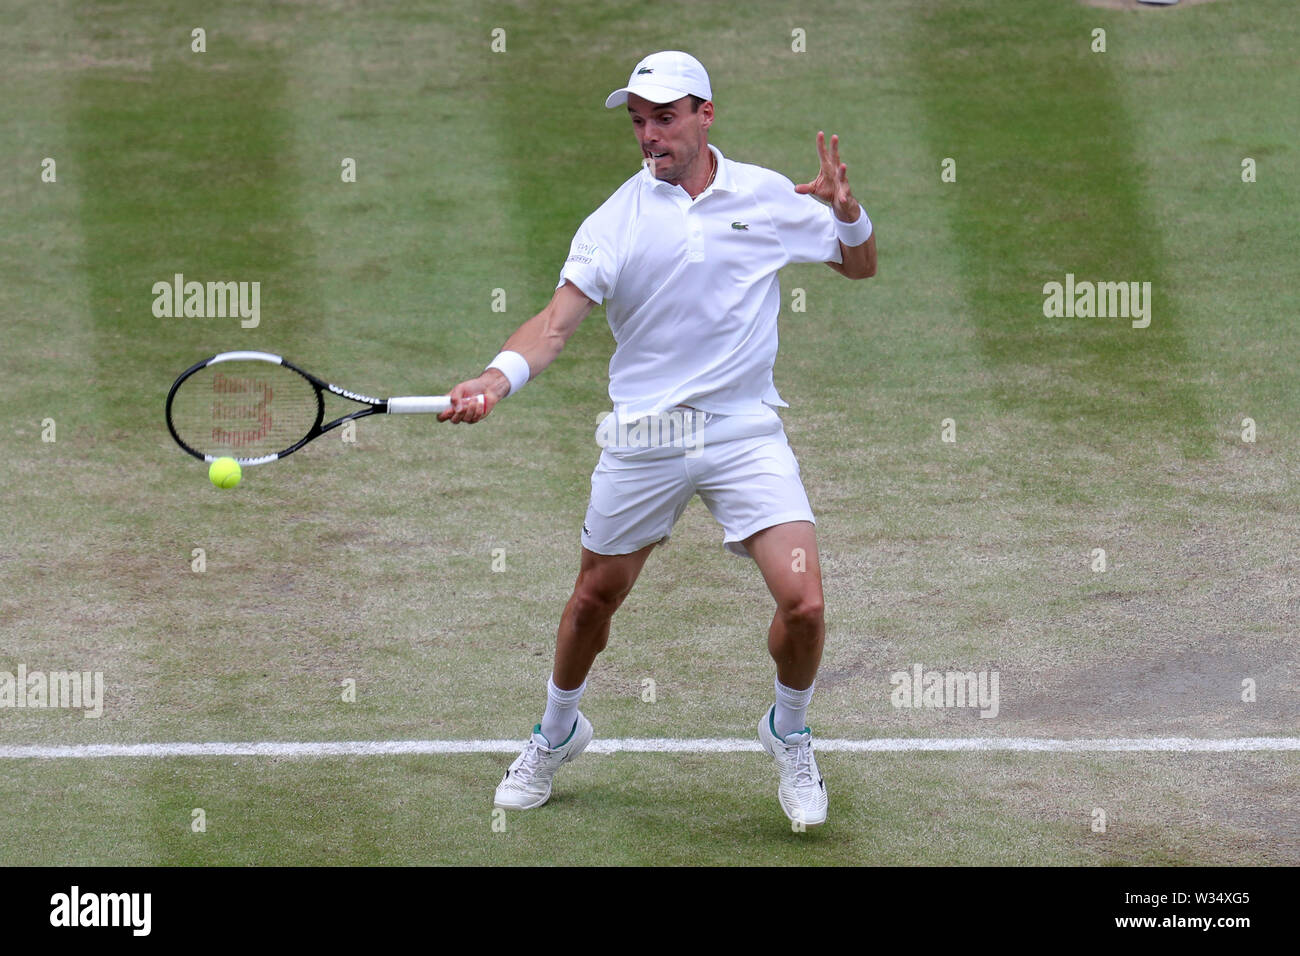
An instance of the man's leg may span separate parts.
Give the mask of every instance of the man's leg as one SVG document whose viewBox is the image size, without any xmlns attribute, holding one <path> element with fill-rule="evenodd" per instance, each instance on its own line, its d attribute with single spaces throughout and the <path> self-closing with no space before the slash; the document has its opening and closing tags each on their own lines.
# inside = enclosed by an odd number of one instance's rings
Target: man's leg
<svg viewBox="0 0 1300 956">
<path fill-rule="evenodd" d="M 786 687 L 799 690 L 811 687 L 819 665 L 824 643 L 823 595 L 814 524 L 798 520 L 763 529 L 743 542 L 759 567 L 777 606 L 769 632 L 769 651 L 777 666 L 777 679 Z"/>
<path fill-rule="evenodd" d="M 627 555 L 600 555 L 583 547 L 579 573 L 571 596 L 563 612 L 557 634 L 553 679 L 556 686 L 564 690 L 575 689 L 582 684 L 597 654 L 606 646 L 611 618 L 632 588 L 654 545 L 653 544 Z"/>
<path fill-rule="evenodd" d="M 814 525 L 806 520 L 773 525 L 743 541 L 760 568 L 778 606 L 769 631 L 769 651 L 777 664 L 776 701 L 759 723 L 759 741 L 776 760 L 780 777 L 778 798 L 784 812 L 795 825 L 816 826 L 826 821 L 828 803 L 825 785 L 813 753 L 812 738 L 805 721 L 824 642 L 823 599 Z"/>
<path fill-rule="evenodd" d="M 592 724 L 577 710 L 587 674 L 597 654 L 605 647 L 613 614 L 629 593 L 653 546 L 649 545 L 627 555 L 601 555 L 584 547 L 575 589 L 561 616 L 552 678 L 548 682 L 548 700 L 544 716 L 518 759 L 510 766 L 496 791 L 494 805 L 510 809 L 531 809 L 548 802 L 554 774 L 562 764 L 580 755 L 592 738 Z"/>
<path fill-rule="evenodd" d="M 558 627 L 553 672 L 547 683 L 547 704 L 543 717 L 518 760 L 508 770 L 497 790 L 496 806 L 524 809 L 540 806 L 549 799 L 553 774 L 564 763 L 577 757 L 592 739 L 593 727 L 578 708 L 591 664 L 607 642 L 611 618 L 631 590 L 654 544 L 664 541 L 695 491 L 683 457 L 672 454 L 647 459 L 620 457 L 605 448 L 593 472 L 591 497 L 582 527 L 582 555 L 578 577 Z"/>
<path fill-rule="evenodd" d="M 612 616 L 630 591 L 653 546 L 649 545 L 633 553 L 624 555 L 602 555 L 583 547 L 579 574 L 572 594 L 562 615 L 557 635 L 554 668 L 547 685 L 547 703 L 540 725 L 542 736 L 555 744 L 563 743 L 575 729 L 579 702 L 584 691 L 586 677 L 597 654 L 606 646 Z"/>
</svg>

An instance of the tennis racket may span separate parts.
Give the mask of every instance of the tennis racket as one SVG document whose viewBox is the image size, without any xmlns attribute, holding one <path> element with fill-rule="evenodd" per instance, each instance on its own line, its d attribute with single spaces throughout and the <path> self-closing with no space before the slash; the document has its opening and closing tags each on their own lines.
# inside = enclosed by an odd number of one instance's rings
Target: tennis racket
<svg viewBox="0 0 1300 956">
<path fill-rule="evenodd" d="M 166 402 L 166 422 L 171 435 L 185 452 L 208 463 L 220 457 L 232 457 L 242 466 L 258 465 L 282 459 L 316 438 L 349 421 L 375 414 L 438 413 L 452 407 L 450 396 L 411 396 L 382 399 L 359 394 L 326 382 L 275 354 L 257 351 L 231 351 L 217 354 L 185 370 L 171 387 Z M 323 424 L 327 392 L 365 407 Z"/>
</svg>

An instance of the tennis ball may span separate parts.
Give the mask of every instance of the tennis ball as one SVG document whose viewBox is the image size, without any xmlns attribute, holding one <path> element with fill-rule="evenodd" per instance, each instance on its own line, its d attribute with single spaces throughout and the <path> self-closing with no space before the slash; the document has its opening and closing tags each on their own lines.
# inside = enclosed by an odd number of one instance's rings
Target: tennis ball
<svg viewBox="0 0 1300 956">
<path fill-rule="evenodd" d="M 228 489 L 236 487 L 241 480 L 242 472 L 240 465 L 235 459 L 228 457 L 222 457 L 212 462 L 209 469 L 209 477 L 212 483 L 219 488 Z"/>
</svg>

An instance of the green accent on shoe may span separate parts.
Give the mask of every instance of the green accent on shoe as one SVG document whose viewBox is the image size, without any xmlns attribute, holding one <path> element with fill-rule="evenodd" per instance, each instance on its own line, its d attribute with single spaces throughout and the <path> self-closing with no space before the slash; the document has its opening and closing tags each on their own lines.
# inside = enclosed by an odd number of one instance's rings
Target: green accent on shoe
<svg viewBox="0 0 1300 956">
<path fill-rule="evenodd" d="M 540 723 L 535 725 L 533 733 L 542 737 L 550 745 L 548 749 L 555 750 L 565 746 L 573 737 L 576 732 L 577 722 L 576 718 L 569 734 L 564 741 L 557 745 L 552 745 L 549 739 L 541 731 L 541 727 Z"/>
<path fill-rule="evenodd" d="M 777 733 L 774 723 L 775 705 L 769 709 L 769 727 L 774 737 L 785 744 L 786 739 Z M 806 733 L 811 735 L 811 729 L 808 725 L 803 730 L 797 733 Z"/>
<path fill-rule="evenodd" d="M 557 747 L 552 749 L 557 749 L 566 745 L 571 740 L 576 732 L 576 729 L 579 721 L 575 718 L 574 723 L 569 735 Z"/>
</svg>

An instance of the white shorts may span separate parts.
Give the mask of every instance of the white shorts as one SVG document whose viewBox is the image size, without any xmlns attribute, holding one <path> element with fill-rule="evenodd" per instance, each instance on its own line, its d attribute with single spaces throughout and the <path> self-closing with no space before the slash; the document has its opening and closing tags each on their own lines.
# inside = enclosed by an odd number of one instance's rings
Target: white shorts
<svg viewBox="0 0 1300 956">
<path fill-rule="evenodd" d="M 800 476 L 798 464 L 786 438 L 781 420 L 773 409 L 762 414 L 721 416 L 690 410 L 667 413 L 687 416 L 685 427 L 672 438 L 666 426 L 648 442 L 619 434 L 608 426 L 613 414 L 598 427 L 597 439 L 605 447 L 591 478 L 591 496 L 582 532 L 582 546 L 596 553 L 609 555 L 628 554 L 655 543 L 667 542 L 672 528 L 693 496 L 698 493 L 713 516 L 724 527 L 724 547 L 734 555 L 749 556 L 741 541 L 766 528 L 791 521 L 815 522 Z"/>
</svg>

